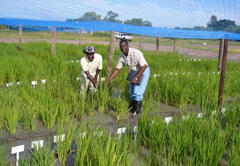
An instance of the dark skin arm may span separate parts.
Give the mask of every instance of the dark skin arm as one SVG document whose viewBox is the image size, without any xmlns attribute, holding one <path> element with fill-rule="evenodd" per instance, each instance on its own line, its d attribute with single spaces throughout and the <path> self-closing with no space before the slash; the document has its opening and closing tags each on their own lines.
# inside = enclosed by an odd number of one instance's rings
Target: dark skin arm
<svg viewBox="0 0 240 166">
<path fill-rule="evenodd" d="M 121 69 L 115 69 L 113 73 L 112 74 L 105 83 L 105 87 L 108 83 L 109 85 L 109 81 L 110 83 L 112 79 L 113 79 L 119 74 L 120 70 Z"/>
<path fill-rule="evenodd" d="M 94 77 L 92 77 L 89 72 L 90 71 L 85 71 L 85 73 L 87 76 L 87 77 L 92 83 L 95 88 L 97 87 L 97 78 L 100 72 L 100 71 L 98 68 Z"/>
<path fill-rule="evenodd" d="M 101 70 L 97 69 L 96 72 L 96 73 L 93 79 L 97 85 L 97 79 L 99 74 Z"/>
<path fill-rule="evenodd" d="M 143 65 L 145 66 L 141 67 L 137 74 L 133 79 L 131 82 L 131 83 L 136 84 L 138 79 L 139 79 L 139 78 L 143 73 L 148 66 L 147 65 Z"/>
</svg>

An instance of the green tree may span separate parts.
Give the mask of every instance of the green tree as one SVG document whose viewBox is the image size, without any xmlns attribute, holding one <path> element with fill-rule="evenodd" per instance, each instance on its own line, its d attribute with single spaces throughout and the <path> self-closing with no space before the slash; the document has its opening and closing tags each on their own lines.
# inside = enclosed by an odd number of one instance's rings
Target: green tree
<svg viewBox="0 0 240 166">
<path fill-rule="evenodd" d="M 133 19 L 124 21 L 124 24 L 127 24 L 139 26 L 152 26 L 152 23 L 149 21 L 143 21 L 143 19 L 141 18 L 131 18 Z"/>
<path fill-rule="evenodd" d="M 236 31 L 235 29 L 235 33 L 240 33 L 240 26 L 237 26 Z"/>
<path fill-rule="evenodd" d="M 235 31 L 235 30 L 237 27 L 235 23 L 235 21 L 228 20 L 224 19 L 225 20 L 221 20 L 217 21 L 218 22 L 214 25 L 213 29 L 214 27 L 214 30 L 228 31 L 231 32 Z"/>
<path fill-rule="evenodd" d="M 143 21 L 142 24 L 142 26 L 150 26 L 151 28 L 152 24 L 150 21 Z"/>
<path fill-rule="evenodd" d="M 94 12 L 86 12 L 86 13 L 77 19 L 69 19 L 69 18 L 65 20 L 68 21 L 101 21 L 101 15 L 99 15 Z"/>
<path fill-rule="evenodd" d="M 104 17 L 103 21 L 114 22 L 118 23 L 122 23 L 122 21 L 118 19 L 115 18 L 119 17 L 118 13 L 116 13 L 110 10 L 111 11 L 108 11 L 106 16 Z"/>
<path fill-rule="evenodd" d="M 212 28 L 217 22 L 217 17 L 214 15 L 212 15 L 208 23 L 207 22 L 207 27 L 210 28 Z"/>
</svg>

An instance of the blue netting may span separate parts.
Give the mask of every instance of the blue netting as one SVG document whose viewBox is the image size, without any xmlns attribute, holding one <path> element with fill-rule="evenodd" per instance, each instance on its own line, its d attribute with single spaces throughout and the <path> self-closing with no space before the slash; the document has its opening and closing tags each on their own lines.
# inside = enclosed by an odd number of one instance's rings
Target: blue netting
<svg viewBox="0 0 240 166">
<path fill-rule="evenodd" d="M 85 21 L 77 22 L 55 21 L 43 21 L 39 20 L 21 19 L 4 18 L 0 18 L 0 24 L 17 27 L 17 26 L 21 25 L 26 28 L 32 27 L 32 30 L 41 30 L 46 31 L 51 30 L 51 27 L 56 27 L 56 31 L 68 31 L 72 28 L 76 33 L 79 29 L 83 29 L 85 31 L 111 31 L 124 32 L 139 35 L 155 37 L 177 38 L 198 39 L 223 39 L 236 40 L 240 40 L 240 34 L 226 32 L 214 31 L 206 31 L 186 30 L 163 28 L 152 27 L 136 26 L 107 22 L 103 22 Z"/>
</svg>

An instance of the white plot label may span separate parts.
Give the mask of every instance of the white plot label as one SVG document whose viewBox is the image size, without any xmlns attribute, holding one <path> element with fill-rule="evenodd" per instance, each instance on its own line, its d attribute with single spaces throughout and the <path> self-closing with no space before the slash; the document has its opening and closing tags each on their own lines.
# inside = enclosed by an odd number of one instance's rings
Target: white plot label
<svg viewBox="0 0 240 166">
<path fill-rule="evenodd" d="M 201 114 L 200 112 L 197 117 L 200 118 L 203 116 L 202 112 Z"/>
<path fill-rule="evenodd" d="M 31 81 L 31 83 L 33 87 L 34 89 L 37 84 L 37 81 Z"/>
<path fill-rule="evenodd" d="M 36 147 L 37 150 L 39 147 L 43 147 L 43 140 L 38 140 L 40 141 L 33 141 L 31 145 L 31 149 L 32 148 Z"/>
<path fill-rule="evenodd" d="M 172 121 L 173 117 L 165 117 L 165 121 L 164 119 L 165 123 L 167 123 L 168 124 Z"/>
<path fill-rule="evenodd" d="M 54 143 L 58 143 L 56 142 L 60 140 L 63 141 L 65 137 L 65 134 L 60 135 L 54 136 Z"/>
<path fill-rule="evenodd" d="M 7 83 L 6 86 L 9 87 L 13 85 L 13 83 Z"/>
<path fill-rule="evenodd" d="M 46 79 L 42 79 L 41 82 L 41 83 L 45 85 L 46 83 Z"/>
<path fill-rule="evenodd" d="M 11 152 L 11 154 L 16 154 L 16 166 L 18 166 L 19 157 L 19 153 L 22 152 L 24 152 L 24 145 L 19 145 L 21 146 L 12 147 Z"/>
</svg>

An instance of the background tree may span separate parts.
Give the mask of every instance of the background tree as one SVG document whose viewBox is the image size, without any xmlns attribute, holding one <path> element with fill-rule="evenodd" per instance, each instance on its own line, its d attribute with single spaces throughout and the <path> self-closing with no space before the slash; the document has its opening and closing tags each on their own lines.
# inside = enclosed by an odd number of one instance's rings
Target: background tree
<svg viewBox="0 0 240 166">
<path fill-rule="evenodd" d="M 131 18 L 133 19 L 124 21 L 124 24 L 127 24 L 139 26 L 152 26 L 152 23 L 149 21 L 143 21 L 143 19 L 141 18 Z"/>
<path fill-rule="evenodd" d="M 211 27 L 214 26 L 217 22 L 217 17 L 214 15 L 212 15 L 208 23 L 207 22 L 207 27 L 209 28 L 213 28 Z"/>
<path fill-rule="evenodd" d="M 65 21 L 101 21 L 101 15 L 99 15 L 94 12 L 86 12 L 86 13 L 77 19 L 68 19 Z"/>
<path fill-rule="evenodd" d="M 111 11 L 108 11 L 106 16 L 104 17 L 103 21 L 113 22 L 118 23 L 122 23 L 122 21 L 118 19 L 115 18 L 119 17 L 118 13 L 116 13 L 110 10 Z"/>
</svg>

